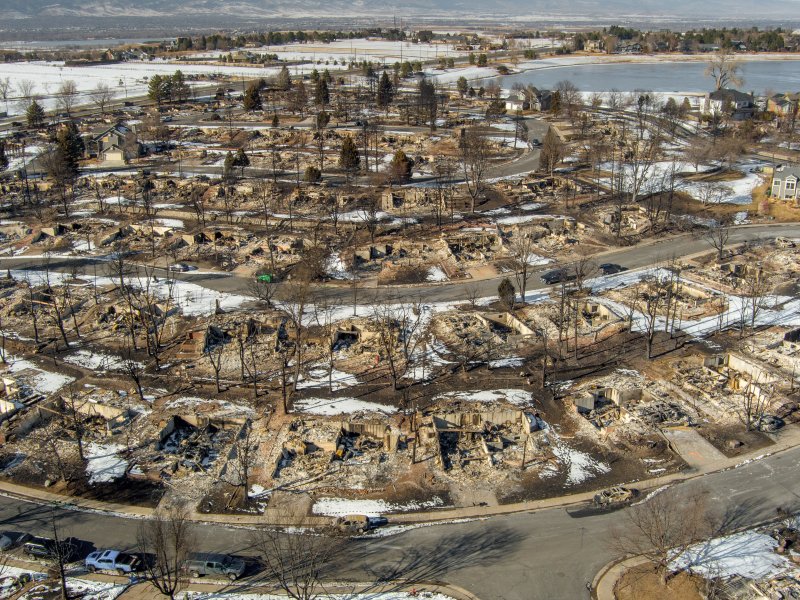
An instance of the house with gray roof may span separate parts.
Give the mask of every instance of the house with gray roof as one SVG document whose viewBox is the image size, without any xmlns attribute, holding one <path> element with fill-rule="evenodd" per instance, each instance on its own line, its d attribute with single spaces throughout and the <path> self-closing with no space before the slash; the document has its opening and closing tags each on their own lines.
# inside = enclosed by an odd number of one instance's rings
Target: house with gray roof
<svg viewBox="0 0 800 600">
<path fill-rule="evenodd" d="M 776 199 L 785 200 L 797 201 L 798 197 L 798 183 L 800 180 L 800 166 L 794 165 L 783 165 L 776 168 L 773 172 L 773 176 L 771 186 L 771 196 Z"/>
</svg>

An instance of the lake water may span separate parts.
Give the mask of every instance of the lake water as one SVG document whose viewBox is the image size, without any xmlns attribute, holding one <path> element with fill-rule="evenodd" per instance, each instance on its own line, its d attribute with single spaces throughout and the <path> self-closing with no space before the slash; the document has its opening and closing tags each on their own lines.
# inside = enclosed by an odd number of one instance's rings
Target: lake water
<svg viewBox="0 0 800 600">
<path fill-rule="evenodd" d="M 508 89 L 516 82 L 533 85 L 543 89 L 553 89 L 561 80 L 570 80 L 578 89 L 589 92 L 615 89 L 626 91 L 638 89 L 659 92 L 706 92 L 712 90 L 712 79 L 704 74 L 705 66 L 704 62 L 671 62 L 602 64 L 594 63 L 560 66 L 556 61 L 550 61 L 540 67 L 530 71 L 499 78 L 502 87 Z M 738 89 L 760 93 L 767 89 L 777 92 L 795 92 L 800 90 L 800 60 L 763 60 L 740 63 L 740 70 L 745 83 Z"/>
</svg>

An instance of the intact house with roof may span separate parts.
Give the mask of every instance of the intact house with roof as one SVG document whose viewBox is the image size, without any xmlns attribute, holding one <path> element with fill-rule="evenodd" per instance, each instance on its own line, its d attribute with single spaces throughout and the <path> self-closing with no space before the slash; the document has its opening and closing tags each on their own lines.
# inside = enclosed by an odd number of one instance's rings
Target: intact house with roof
<svg viewBox="0 0 800 600">
<path fill-rule="evenodd" d="M 122 123 L 118 123 L 92 132 L 85 139 L 85 152 L 87 158 L 96 158 L 107 166 L 123 166 L 140 154 L 140 146 L 133 131 Z"/>
<path fill-rule="evenodd" d="M 769 97 L 767 101 L 767 110 L 778 116 L 791 116 L 797 109 L 800 98 L 800 93 L 791 94 L 789 93 L 778 93 Z"/>
<path fill-rule="evenodd" d="M 755 110 L 755 100 L 754 96 L 734 89 L 729 89 L 723 88 L 710 93 L 705 96 L 703 107 L 704 114 L 719 115 L 726 114 L 730 115 L 737 120 L 741 120 L 752 117 Z"/>
<path fill-rule="evenodd" d="M 800 166 L 794 165 L 786 165 L 778 167 L 774 170 L 770 189 L 772 197 L 781 200 L 791 200 L 796 202 L 798 197 L 797 189 L 800 178 Z"/>
</svg>

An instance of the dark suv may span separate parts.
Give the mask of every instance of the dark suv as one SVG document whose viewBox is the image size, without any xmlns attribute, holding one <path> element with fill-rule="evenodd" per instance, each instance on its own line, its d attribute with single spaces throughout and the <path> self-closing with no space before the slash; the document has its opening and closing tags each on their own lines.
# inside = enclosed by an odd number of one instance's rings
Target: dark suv
<svg viewBox="0 0 800 600">
<path fill-rule="evenodd" d="M 576 279 L 575 274 L 565 269 L 558 268 L 547 272 L 541 275 L 541 279 L 545 284 L 550 285 L 564 281 L 570 281 Z"/>
<path fill-rule="evenodd" d="M 52 560 L 58 559 L 60 553 L 65 561 L 70 562 L 77 558 L 79 544 L 78 540 L 72 538 L 68 538 L 60 542 L 61 547 L 60 551 L 57 543 L 53 539 L 38 537 L 32 537 L 22 545 L 22 552 L 30 557 Z"/>
</svg>

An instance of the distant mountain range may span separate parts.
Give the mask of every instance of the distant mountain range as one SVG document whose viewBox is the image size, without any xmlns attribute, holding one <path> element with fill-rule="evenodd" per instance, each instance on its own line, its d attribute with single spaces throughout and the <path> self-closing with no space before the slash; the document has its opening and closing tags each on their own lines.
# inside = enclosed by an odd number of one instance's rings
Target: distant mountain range
<svg viewBox="0 0 800 600">
<path fill-rule="evenodd" d="M 674 0 L 668 3 L 661 0 L 534 0 L 496 0 L 490 3 L 480 0 L 408 0 L 400 4 L 385 0 L 95 0 L 0 0 L 0 19 L 20 19 L 38 17 L 193 17 L 201 16 L 233 19 L 313 17 L 318 19 L 347 17 L 412 16 L 476 18 L 508 16 L 520 20 L 533 20 L 544 17 L 560 17 L 565 18 L 596 17 L 613 18 L 635 17 L 639 19 L 676 17 L 684 19 L 692 17 L 725 21 L 753 19 L 794 19 L 800 0 L 772 0 L 764 4 L 750 0 Z"/>
</svg>

